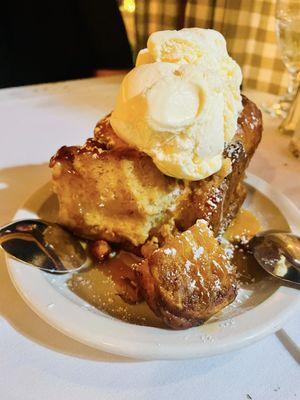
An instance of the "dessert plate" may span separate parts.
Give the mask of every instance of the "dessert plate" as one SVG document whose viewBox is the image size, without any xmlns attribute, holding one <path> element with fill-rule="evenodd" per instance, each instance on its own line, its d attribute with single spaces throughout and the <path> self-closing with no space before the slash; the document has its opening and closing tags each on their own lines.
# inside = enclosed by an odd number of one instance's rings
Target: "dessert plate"
<svg viewBox="0 0 300 400">
<path fill-rule="evenodd" d="M 250 344 L 279 329 L 300 305 L 300 292 L 293 288 L 280 286 L 272 277 L 265 277 L 259 281 L 242 287 L 235 301 L 202 326 L 182 331 L 173 331 L 159 327 L 154 323 L 150 326 L 136 325 L 111 316 L 98 309 L 71 290 L 66 281 L 71 277 L 50 275 L 34 268 L 30 268 L 11 258 L 7 258 L 8 269 L 14 285 L 27 304 L 43 319 L 52 326 L 69 336 L 92 347 L 116 354 L 141 359 L 181 359 L 206 357 L 234 350 Z M 300 236 L 300 212 L 287 198 L 274 190 L 271 186 L 254 175 L 248 174 L 246 181 L 248 188 L 248 194 L 244 207 L 250 210 L 258 217 L 264 229 L 289 229 Z M 32 195 L 17 212 L 14 219 L 37 218 L 41 216 L 50 220 L 55 218 L 57 211 L 56 197 L 51 193 L 51 184 L 49 183 Z"/>
</svg>

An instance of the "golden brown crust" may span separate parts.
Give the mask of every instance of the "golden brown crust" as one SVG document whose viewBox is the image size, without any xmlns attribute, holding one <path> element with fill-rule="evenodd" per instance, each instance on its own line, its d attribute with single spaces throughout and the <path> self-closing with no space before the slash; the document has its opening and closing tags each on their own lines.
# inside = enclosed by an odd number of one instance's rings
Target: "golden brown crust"
<svg viewBox="0 0 300 400">
<path fill-rule="evenodd" d="M 183 329 L 199 325 L 234 300 L 236 293 L 235 273 L 226 256 L 223 248 L 213 236 L 212 232 L 208 227 L 206 221 L 199 219 L 194 226 L 175 237 L 169 238 L 163 246 L 155 251 L 139 265 L 138 270 L 139 281 L 144 293 L 145 299 L 152 310 L 170 327 L 174 329 Z"/>
<path fill-rule="evenodd" d="M 246 192 L 242 182 L 243 180 L 245 171 L 261 139 L 262 131 L 262 118 L 260 110 L 249 100 L 243 96 L 243 110 L 238 120 L 238 129 L 231 143 L 227 145 L 224 151 L 224 158 L 231 161 L 232 170 L 230 174 L 224 177 L 219 172 L 206 179 L 196 182 L 190 183 L 191 191 L 190 196 L 183 202 L 175 217 L 176 223 L 182 231 L 193 225 L 197 219 L 201 218 L 207 220 L 216 235 L 228 226 L 230 222 L 235 216 L 246 196 Z"/>
</svg>

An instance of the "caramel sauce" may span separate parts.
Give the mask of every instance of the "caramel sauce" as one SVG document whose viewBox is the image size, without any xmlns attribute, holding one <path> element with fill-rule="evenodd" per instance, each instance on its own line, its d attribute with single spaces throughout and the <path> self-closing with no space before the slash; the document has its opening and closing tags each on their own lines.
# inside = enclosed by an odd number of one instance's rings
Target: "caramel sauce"
<svg viewBox="0 0 300 400">
<path fill-rule="evenodd" d="M 237 279 L 241 287 L 246 286 L 250 284 L 257 283 L 263 279 L 267 276 L 267 274 L 262 267 L 261 268 L 255 259 L 251 254 L 247 253 L 243 247 L 238 245 L 235 245 L 233 256 L 231 261 L 236 267 Z"/>
<path fill-rule="evenodd" d="M 98 309 L 114 317 L 130 323 L 163 328 L 163 324 L 155 315 L 144 301 L 133 304 L 129 301 L 135 298 L 138 302 L 142 299 L 136 295 L 135 278 L 133 267 L 140 259 L 134 255 L 124 251 L 122 251 L 114 257 L 109 258 L 96 266 L 82 272 L 73 275 L 68 282 L 69 289 L 85 301 Z"/>
<path fill-rule="evenodd" d="M 252 238 L 255 234 L 261 230 L 262 228 L 260 223 L 256 217 L 251 211 L 244 209 L 240 209 L 236 217 L 232 221 L 224 235 L 224 238 L 231 242 L 241 241 L 247 241 Z"/>
<path fill-rule="evenodd" d="M 43 237 L 46 243 L 51 244 L 51 248 L 53 249 L 55 254 L 63 261 L 63 266 L 72 268 L 81 266 L 85 262 L 86 258 L 85 252 L 83 248 L 74 237 L 67 232 L 58 225 L 54 224 L 48 226 L 43 232 Z"/>
<path fill-rule="evenodd" d="M 114 317 L 133 324 L 157 327 L 162 328 L 166 328 L 162 321 L 152 312 L 145 301 L 141 301 L 141 299 L 134 271 L 134 265 L 140 261 L 141 259 L 133 254 L 125 251 L 120 251 L 117 255 L 109 258 L 89 269 L 79 273 L 72 275 L 68 282 L 69 289 L 89 304 L 102 311 Z M 257 264 L 253 257 L 245 251 L 245 244 L 240 244 L 248 241 L 255 233 L 261 230 L 261 226 L 254 214 L 242 208 L 225 233 L 224 238 L 231 242 L 233 246 L 233 257 L 231 261 L 237 267 L 237 275 L 240 286 L 242 286 L 257 282 L 264 278 L 266 274 L 262 268 Z"/>
<path fill-rule="evenodd" d="M 251 211 L 244 209 L 240 209 L 240 210 L 235 218 L 231 223 L 223 237 L 233 244 L 233 257 L 231 261 L 236 267 L 238 280 L 241 285 L 246 285 L 257 282 L 267 276 L 267 274 L 258 264 L 252 255 L 248 253 L 246 249 L 248 241 L 258 232 L 263 229 L 258 219 Z"/>
</svg>

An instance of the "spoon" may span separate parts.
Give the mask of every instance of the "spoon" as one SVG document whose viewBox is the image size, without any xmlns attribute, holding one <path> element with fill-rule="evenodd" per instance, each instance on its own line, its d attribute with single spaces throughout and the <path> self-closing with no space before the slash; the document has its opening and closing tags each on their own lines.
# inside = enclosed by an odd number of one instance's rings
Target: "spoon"
<svg viewBox="0 0 300 400">
<path fill-rule="evenodd" d="M 87 250 L 87 243 L 81 240 L 77 237 L 57 224 L 38 219 L 15 221 L 1 228 L 0 229 L 0 246 L 9 254 L 15 258 L 23 262 L 35 266 L 44 271 L 52 273 L 67 273 L 77 271 L 88 266 L 90 263 Z"/>
<path fill-rule="evenodd" d="M 263 269 L 271 275 L 284 281 L 300 285 L 300 237 L 296 236 L 289 232 L 277 230 L 267 230 L 269 231 L 264 231 L 257 234 L 249 241 L 248 248 L 251 252 L 256 260 Z"/>
</svg>

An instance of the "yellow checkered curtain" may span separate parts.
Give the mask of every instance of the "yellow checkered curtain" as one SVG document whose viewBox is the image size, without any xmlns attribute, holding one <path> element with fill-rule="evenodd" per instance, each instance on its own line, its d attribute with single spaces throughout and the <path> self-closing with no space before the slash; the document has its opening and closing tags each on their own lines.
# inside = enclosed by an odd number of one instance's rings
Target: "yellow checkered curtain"
<svg viewBox="0 0 300 400">
<path fill-rule="evenodd" d="M 167 0 L 136 0 L 135 25 L 136 40 L 135 47 L 137 51 L 145 47 L 147 42 L 148 37 L 152 32 L 169 29 L 181 29 L 184 23 L 185 9 L 185 1 Z"/>
<path fill-rule="evenodd" d="M 155 31 L 166 29 L 180 29 L 184 27 L 197 27 L 217 29 L 226 37 L 229 54 L 239 63 L 242 68 L 244 77 L 243 84 L 244 89 L 255 89 L 276 94 L 282 94 L 286 90 L 288 75 L 282 62 L 276 41 L 275 30 L 275 0 L 153 0 L 136 0 L 135 20 L 135 48 L 138 50 L 146 46 L 148 35 Z"/>
</svg>

